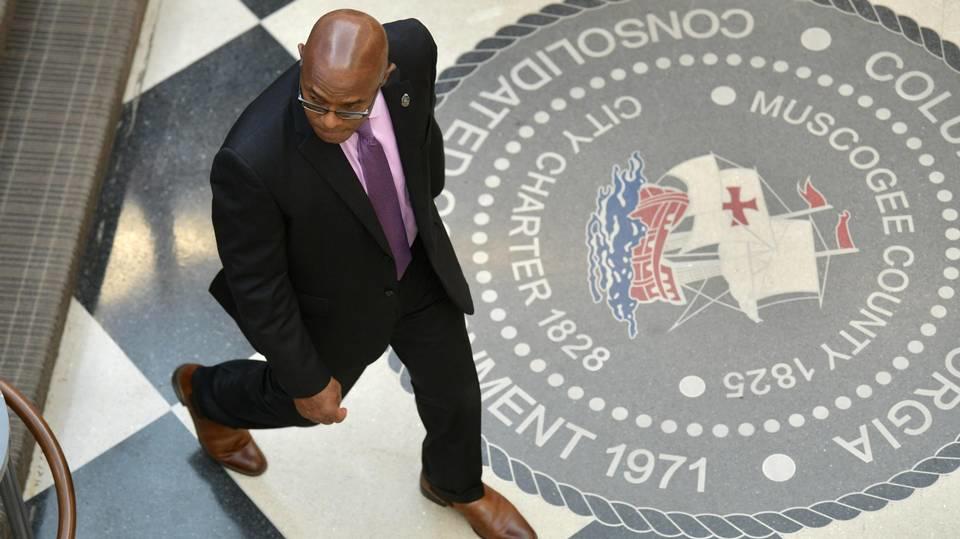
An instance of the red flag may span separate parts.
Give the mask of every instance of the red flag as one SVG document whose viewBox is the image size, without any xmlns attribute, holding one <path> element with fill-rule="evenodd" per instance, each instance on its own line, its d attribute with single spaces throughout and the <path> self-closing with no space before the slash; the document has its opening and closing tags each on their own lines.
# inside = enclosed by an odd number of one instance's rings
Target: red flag
<svg viewBox="0 0 960 539">
<path fill-rule="evenodd" d="M 813 185 L 808 176 L 804 184 L 803 189 L 801 189 L 799 183 L 797 187 L 798 192 L 805 200 L 810 208 L 814 208 L 827 205 L 827 202 L 825 198 Z"/>
<path fill-rule="evenodd" d="M 850 215 L 848 211 L 844 210 L 842 214 L 839 215 L 839 220 L 836 229 L 836 238 L 839 249 L 853 249 L 855 246 L 851 238 L 848 226 Z"/>
</svg>

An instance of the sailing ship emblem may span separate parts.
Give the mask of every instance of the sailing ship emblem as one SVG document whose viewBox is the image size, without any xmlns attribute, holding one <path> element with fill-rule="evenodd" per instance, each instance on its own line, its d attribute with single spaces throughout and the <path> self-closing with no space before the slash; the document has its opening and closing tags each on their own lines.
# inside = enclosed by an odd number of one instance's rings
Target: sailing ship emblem
<svg viewBox="0 0 960 539">
<path fill-rule="evenodd" d="M 652 184 L 643 176 L 643 158 L 634 151 L 625 170 L 614 164 L 611 184 L 599 188 L 596 207 L 585 229 L 589 256 L 588 280 L 594 302 L 606 301 L 616 319 L 627 323 L 629 337 L 637 336 L 636 310 L 640 305 L 658 302 L 686 307 L 670 329 L 675 329 L 711 306 L 724 306 L 740 312 L 754 322 L 761 323 L 760 310 L 770 305 L 797 300 L 817 300 L 821 306 L 831 257 L 858 253 L 849 231 L 850 211 L 840 212 L 833 230 L 833 246 L 828 244 L 813 214 L 834 209 L 808 176 L 796 191 L 806 208 L 794 210 L 777 194 L 755 168 L 744 167 L 713 153 L 685 160 Z M 707 292 L 707 283 L 719 278 L 726 284 L 713 294 Z M 771 213 L 768 198 L 777 210 Z"/>
</svg>

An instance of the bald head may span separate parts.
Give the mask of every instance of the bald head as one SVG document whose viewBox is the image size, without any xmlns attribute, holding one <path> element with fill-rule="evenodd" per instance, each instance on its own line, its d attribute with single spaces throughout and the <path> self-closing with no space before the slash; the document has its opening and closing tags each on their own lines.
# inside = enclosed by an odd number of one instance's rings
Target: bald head
<svg viewBox="0 0 960 539">
<path fill-rule="evenodd" d="M 368 14 L 356 10 L 344 9 L 329 12 L 318 19 L 312 28 L 306 43 L 298 45 L 302 63 L 300 82 L 304 99 L 334 110 L 364 110 L 372 105 L 377 90 L 395 66 L 389 63 L 387 35 L 382 25 Z M 309 110 L 306 115 L 318 137 L 327 142 L 341 142 L 350 136 L 364 120 L 342 120 L 332 113 L 321 115 Z"/>
<path fill-rule="evenodd" d="M 312 67 L 316 66 L 328 70 L 345 71 L 368 68 L 378 68 L 383 71 L 386 67 L 388 47 L 386 34 L 381 24 L 370 15 L 356 10 L 344 9 L 329 12 L 316 21 L 302 50 L 304 65 Z"/>
</svg>

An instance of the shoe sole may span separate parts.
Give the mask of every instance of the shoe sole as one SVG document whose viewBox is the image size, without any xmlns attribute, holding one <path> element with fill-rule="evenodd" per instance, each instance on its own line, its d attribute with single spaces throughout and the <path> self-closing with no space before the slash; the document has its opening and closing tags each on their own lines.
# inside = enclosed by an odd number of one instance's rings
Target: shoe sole
<svg viewBox="0 0 960 539">
<path fill-rule="evenodd" d="M 182 393 L 178 381 L 180 371 L 187 365 L 181 365 L 175 369 L 171 378 L 171 383 L 178 400 L 188 412 L 194 424 L 195 430 L 197 421 L 193 410 Z M 260 472 L 254 473 L 238 468 L 215 458 L 200 444 L 204 452 L 210 459 L 224 467 L 240 474 L 253 477 L 261 475 L 266 471 L 267 466 Z"/>
<path fill-rule="evenodd" d="M 436 496 L 431 492 L 428 489 L 424 488 L 423 484 L 420 484 L 420 490 L 423 496 L 429 500 L 441 506 L 445 507 L 449 506 L 449 503 Z"/>
<path fill-rule="evenodd" d="M 173 372 L 171 379 L 171 384 L 179 401 L 189 412 L 190 408 L 187 404 L 186 400 L 181 392 L 180 386 L 178 382 L 179 374 L 186 365 L 181 365 L 176 368 Z"/>
</svg>

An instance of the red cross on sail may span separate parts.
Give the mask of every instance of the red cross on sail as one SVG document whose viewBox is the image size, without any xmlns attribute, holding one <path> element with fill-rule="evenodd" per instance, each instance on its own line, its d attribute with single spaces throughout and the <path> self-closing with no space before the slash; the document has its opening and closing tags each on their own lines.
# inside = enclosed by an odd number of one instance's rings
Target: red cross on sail
<svg viewBox="0 0 960 539">
<path fill-rule="evenodd" d="M 772 245 L 772 233 L 769 222 L 770 218 L 759 175 L 755 169 L 739 168 L 729 168 L 721 170 L 716 155 L 710 154 L 688 160 L 672 168 L 667 174 L 681 181 L 686 185 L 689 204 L 686 215 L 693 218 L 692 228 L 687 232 L 674 234 L 670 242 L 675 245 L 682 240 L 681 253 L 686 253 L 703 247 L 720 243 L 732 228 L 743 228 L 765 245 Z"/>
<path fill-rule="evenodd" d="M 731 201 L 723 204 L 723 210 L 730 210 L 733 214 L 733 221 L 730 226 L 736 226 L 741 224 L 745 225 L 749 224 L 745 210 L 748 209 L 757 210 L 757 206 L 756 199 L 751 199 L 745 201 L 741 199 L 739 187 L 727 187 Z"/>
</svg>

